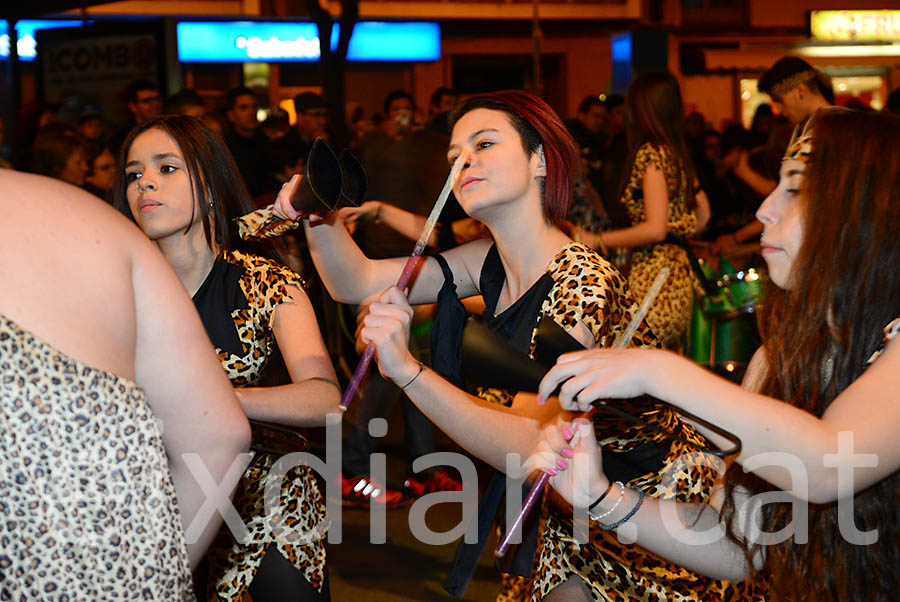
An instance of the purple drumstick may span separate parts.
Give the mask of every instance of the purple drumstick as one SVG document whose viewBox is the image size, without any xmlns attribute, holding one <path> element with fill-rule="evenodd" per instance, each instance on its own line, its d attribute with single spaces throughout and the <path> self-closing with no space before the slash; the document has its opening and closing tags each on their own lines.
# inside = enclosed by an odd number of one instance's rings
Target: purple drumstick
<svg viewBox="0 0 900 602">
<path fill-rule="evenodd" d="M 396 286 L 402 291 L 406 289 L 409 284 L 433 230 L 450 194 L 462 168 L 468 161 L 468 157 L 459 156 L 454 163 L 441 192 L 428 218 L 420 236 L 405 266 Z M 364 351 L 347 387 L 343 393 L 339 407 L 343 412 L 348 409 L 370 365 L 375 353 L 374 343 L 369 343 Z"/>
<path fill-rule="evenodd" d="M 534 482 L 525 499 L 521 510 L 502 538 L 495 551 L 497 558 L 505 555 L 511 543 L 512 537 L 520 528 L 524 521 L 530 513 L 537 499 L 539 499 L 550 477 L 548 473 L 542 472 Z M 612 348 L 617 349 L 625 348 L 631 340 L 637 329 L 646 316 L 652 303 L 655 299 L 669 274 L 669 269 L 664 267 L 660 271 L 625 331 L 617 338 Z M 593 416 L 593 410 L 580 415 L 589 418 Z"/>
</svg>

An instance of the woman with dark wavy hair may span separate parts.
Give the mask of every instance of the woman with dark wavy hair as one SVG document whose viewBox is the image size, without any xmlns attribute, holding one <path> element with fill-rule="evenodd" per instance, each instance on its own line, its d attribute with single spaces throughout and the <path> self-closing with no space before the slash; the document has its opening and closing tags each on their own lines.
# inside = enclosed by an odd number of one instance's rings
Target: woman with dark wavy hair
<svg viewBox="0 0 900 602">
<path fill-rule="evenodd" d="M 277 262 L 243 251 L 234 220 L 249 208 L 249 197 L 227 147 L 219 135 L 194 117 L 171 115 L 150 120 L 132 129 L 123 144 L 111 197 L 115 207 L 134 221 L 157 246 L 187 289 L 248 418 L 292 426 L 323 426 L 326 414 L 336 411 L 339 394 L 336 378 L 301 278 Z M 280 490 L 283 518 L 280 529 L 267 518 L 264 505 L 265 479 L 276 458 L 269 454 L 256 452 L 235 493 L 235 505 L 249 531 L 250 543 L 240 544 L 228 529 L 222 529 L 209 554 L 209 582 L 196 585 L 211 600 L 238 601 L 249 591 L 254 600 L 329 600 L 324 543 L 325 508 L 315 478 L 307 466 L 291 469 Z M 264 375 L 277 343 L 291 380 L 282 386 L 264 386 Z"/>
<path fill-rule="evenodd" d="M 458 105 L 451 117 L 452 133 L 447 158 L 461 169 L 453 190 L 466 214 L 483 222 L 494 239 L 470 242 L 424 260 L 408 295 L 393 287 L 406 259 L 370 260 L 360 252 L 341 224 L 305 225 L 312 256 L 328 290 L 337 301 L 355 303 L 374 297 L 359 334 L 363 343 L 374 343 L 380 372 L 394 381 L 433 422 L 463 447 L 501 472 L 506 472 L 508 455 L 530 456 L 544 429 L 556 422 L 560 409 L 534 405 L 532 393 L 485 387 L 472 394 L 463 390 L 459 356 L 465 313 L 458 299 L 481 294 L 485 303 L 483 325 L 524 353 L 533 354 L 536 328 L 542 316 L 548 316 L 586 346 L 611 346 L 638 308 L 623 277 L 603 257 L 570 239 L 560 228 L 571 199 L 573 172 L 581 165 L 573 140 L 553 110 L 539 98 L 521 91 L 503 91 L 471 98 Z M 648 555 L 635 555 L 625 563 L 616 538 L 596 532 L 585 546 L 571 546 L 571 510 L 548 501 L 537 549 L 525 552 L 523 577 L 533 573 L 534 581 L 507 580 L 501 599 L 571 600 L 585 592 L 600 599 L 627 597 L 640 588 L 666 596 L 691 587 L 701 591 L 722 592 L 728 585 L 680 569 L 673 571 Z M 670 460 L 686 452 L 686 445 L 665 442 L 653 431 L 598 417 L 594 427 L 620 461 L 622 479 L 639 479 L 649 495 L 675 496 L 686 501 L 706 500 L 714 481 L 714 471 L 700 467 L 676 483 L 666 482 L 662 470 Z M 431 344 L 435 370 L 424 366 L 408 352 L 411 304 L 436 302 L 439 306 Z M 702 446 L 704 439 L 668 409 L 645 399 L 634 403 L 634 411 L 646 421 L 669 427 Z M 299 217 L 289 206 L 291 186 L 285 187 L 275 205 L 276 214 Z M 644 323 L 630 344 L 654 348 L 658 342 Z M 611 567 L 619 578 L 601 583 L 592 576 L 597 566 Z"/>
<path fill-rule="evenodd" d="M 764 564 L 779 599 L 861 601 L 895 599 L 900 585 L 900 505 L 900 450 L 895 429 L 900 417 L 900 343 L 891 342 L 900 330 L 900 187 L 900 119 L 891 115 L 825 108 L 813 116 L 784 158 L 779 185 L 756 213 L 764 227 L 761 244 L 772 282 L 759 320 L 764 343 L 751 362 L 742 389 L 669 352 L 596 350 L 563 356 L 541 385 L 544 396 L 565 380 L 559 399 L 565 409 L 586 409 L 593 400 L 652 394 L 740 436 L 744 449 L 728 473 L 724 508 L 705 513 L 701 507 L 681 508 L 687 539 L 678 545 L 657 530 L 662 503 L 645 503 L 634 513 L 639 494 L 624 490 L 621 504 L 604 520 L 619 521 L 626 513 L 638 532 L 637 543 L 705 574 L 727 574 L 739 581 Z M 608 480 L 596 465 L 553 484 L 576 505 L 595 498 L 608 487 Z M 797 511 L 808 506 L 763 502 L 761 510 L 743 502 L 749 494 L 779 492 L 809 503 L 807 517 Z M 693 532 L 722 521 L 730 536 L 713 544 L 697 545 Z M 784 529 L 781 543 L 754 536 L 739 519 L 758 511 L 763 533 Z M 587 429 L 569 444 L 588 459 L 600 457 Z M 550 437 L 557 451 L 567 448 L 562 435 Z M 597 506 L 608 509 L 612 497 Z"/>
</svg>

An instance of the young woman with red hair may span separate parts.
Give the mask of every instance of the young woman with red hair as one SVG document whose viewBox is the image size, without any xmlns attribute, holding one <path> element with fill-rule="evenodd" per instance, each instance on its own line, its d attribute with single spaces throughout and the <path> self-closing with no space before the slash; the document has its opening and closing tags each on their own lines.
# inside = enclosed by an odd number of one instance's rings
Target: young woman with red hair
<svg viewBox="0 0 900 602">
<path fill-rule="evenodd" d="M 426 259 L 407 295 L 393 286 L 406 259 L 369 260 L 359 250 L 340 223 L 305 224 L 311 254 L 330 294 L 339 302 L 356 303 L 376 297 L 362 323 L 361 341 L 376 344 L 376 359 L 382 375 L 398 384 L 425 414 L 459 444 L 503 473 L 510 453 L 528 457 L 544 428 L 555 423 L 561 409 L 535 405 L 533 395 L 498 389 L 480 389 L 477 396 L 460 389 L 459 346 L 466 317 L 458 299 L 481 294 L 486 305 L 483 324 L 525 353 L 532 353 L 535 330 L 542 315 L 549 316 L 586 346 L 609 346 L 626 327 L 637 307 L 623 277 L 602 257 L 570 239 L 560 228 L 570 201 L 574 169 L 580 164 L 574 142 L 553 110 L 539 98 L 521 91 L 502 91 L 462 101 L 451 116 L 452 133 L 448 154 L 449 163 L 463 162 L 453 190 L 466 214 L 484 223 L 494 239 L 473 241 Z M 560 567 L 575 564 L 590 565 L 596 558 L 615 565 L 626 578 L 607 592 L 625 596 L 631 588 L 643 586 L 651 577 L 634 574 L 617 560 L 614 539 L 595 539 L 578 549 L 560 543 L 572 531 L 564 510 L 548 505 L 549 516 L 540 540 L 534 586 L 525 582 L 521 595 L 541 599 L 563 581 Z M 678 445 L 665 446 L 648 430 L 597 420 L 598 435 L 613 442 L 621 453 L 625 473 L 645 476 L 649 494 L 663 493 L 661 470 L 668 457 L 686 451 Z M 416 361 L 408 349 L 411 304 L 439 302 L 432 340 L 433 355 L 442 375 Z M 649 422 L 662 423 L 700 442 L 701 438 L 673 414 L 650 402 L 637 402 L 635 410 Z M 691 499 L 704 496 L 713 482 L 713 471 L 698 470 L 670 492 Z M 289 206 L 290 184 L 279 194 L 275 214 L 298 218 Z M 656 346 L 656 340 L 644 324 L 631 343 L 636 346 Z M 666 580 L 680 576 L 653 577 L 658 591 L 670 591 Z M 718 588 L 714 581 L 700 577 L 703 587 Z M 505 599 L 516 599 L 507 590 Z"/>
</svg>

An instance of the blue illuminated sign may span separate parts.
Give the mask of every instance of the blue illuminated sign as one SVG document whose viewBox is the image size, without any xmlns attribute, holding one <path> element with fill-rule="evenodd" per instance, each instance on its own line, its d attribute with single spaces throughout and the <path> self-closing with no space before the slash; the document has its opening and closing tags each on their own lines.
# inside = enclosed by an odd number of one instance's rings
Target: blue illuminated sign
<svg viewBox="0 0 900 602">
<path fill-rule="evenodd" d="M 179 22 L 177 26 L 178 57 L 181 62 L 250 62 L 317 61 L 320 54 L 318 31 L 315 24 L 296 22 Z M 348 61 L 432 61 L 440 58 L 440 29 L 437 23 L 415 22 L 400 23 L 386 22 L 359 22 L 354 28 L 348 49 Z M 331 34 L 331 49 L 337 48 L 339 29 L 336 23 Z"/>
<path fill-rule="evenodd" d="M 47 29 L 65 27 L 76 27 L 91 23 L 90 21 L 74 20 L 21 20 L 16 23 L 16 29 L 18 40 L 17 46 L 19 59 L 23 61 L 34 61 L 36 54 L 36 48 L 35 31 L 42 29 Z M 0 21 L 0 58 L 8 58 L 10 41 L 8 33 L 8 26 L 6 21 Z"/>
</svg>

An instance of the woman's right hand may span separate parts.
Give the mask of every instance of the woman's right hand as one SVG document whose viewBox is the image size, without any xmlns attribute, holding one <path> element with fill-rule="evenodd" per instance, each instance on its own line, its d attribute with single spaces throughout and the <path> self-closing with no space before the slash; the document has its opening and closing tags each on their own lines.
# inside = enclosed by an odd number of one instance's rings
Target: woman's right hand
<svg viewBox="0 0 900 602">
<path fill-rule="evenodd" d="M 375 359 L 382 375 L 386 378 L 392 380 L 400 386 L 411 381 L 419 370 L 419 363 L 409 352 L 409 334 L 413 311 L 407 300 L 406 295 L 394 285 L 384 291 L 377 300 L 369 305 L 367 313 L 362 317 L 358 331 L 359 341 L 366 345 L 375 344 Z"/>
<path fill-rule="evenodd" d="M 294 221 L 300 217 L 300 213 L 292 206 L 291 200 L 303 176 L 300 174 L 294 174 L 289 181 L 283 184 L 272 206 L 272 212 L 277 218 Z"/>
<path fill-rule="evenodd" d="M 311 226 L 324 223 L 333 223 L 333 218 L 338 212 L 333 212 L 323 215 L 316 213 L 303 214 L 297 211 L 293 206 L 291 200 L 303 176 L 300 174 L 294 174 L 288 182 L 284 183 L 278 193 L 272 207 L 272 214 L 281 219 L 294 221 L 302 217 L 309 219 Z"/>
<path fill-rule="evenodd" d="M 631 398 L 652 392 L 650 380 L 663 368 L 662 361 L 670 355 L 658 350 L 648 349 L 593 349 L 565 354 L 559 357 L 556 364 L 542 379 L 538 393 L 538 403 L 545 403 L 557 386 L 562 385 L 558 398 L 563 409 L 571 411 L 588 411 L 594 401 L 611 398 L 618 399 Z"/>
</svg>

